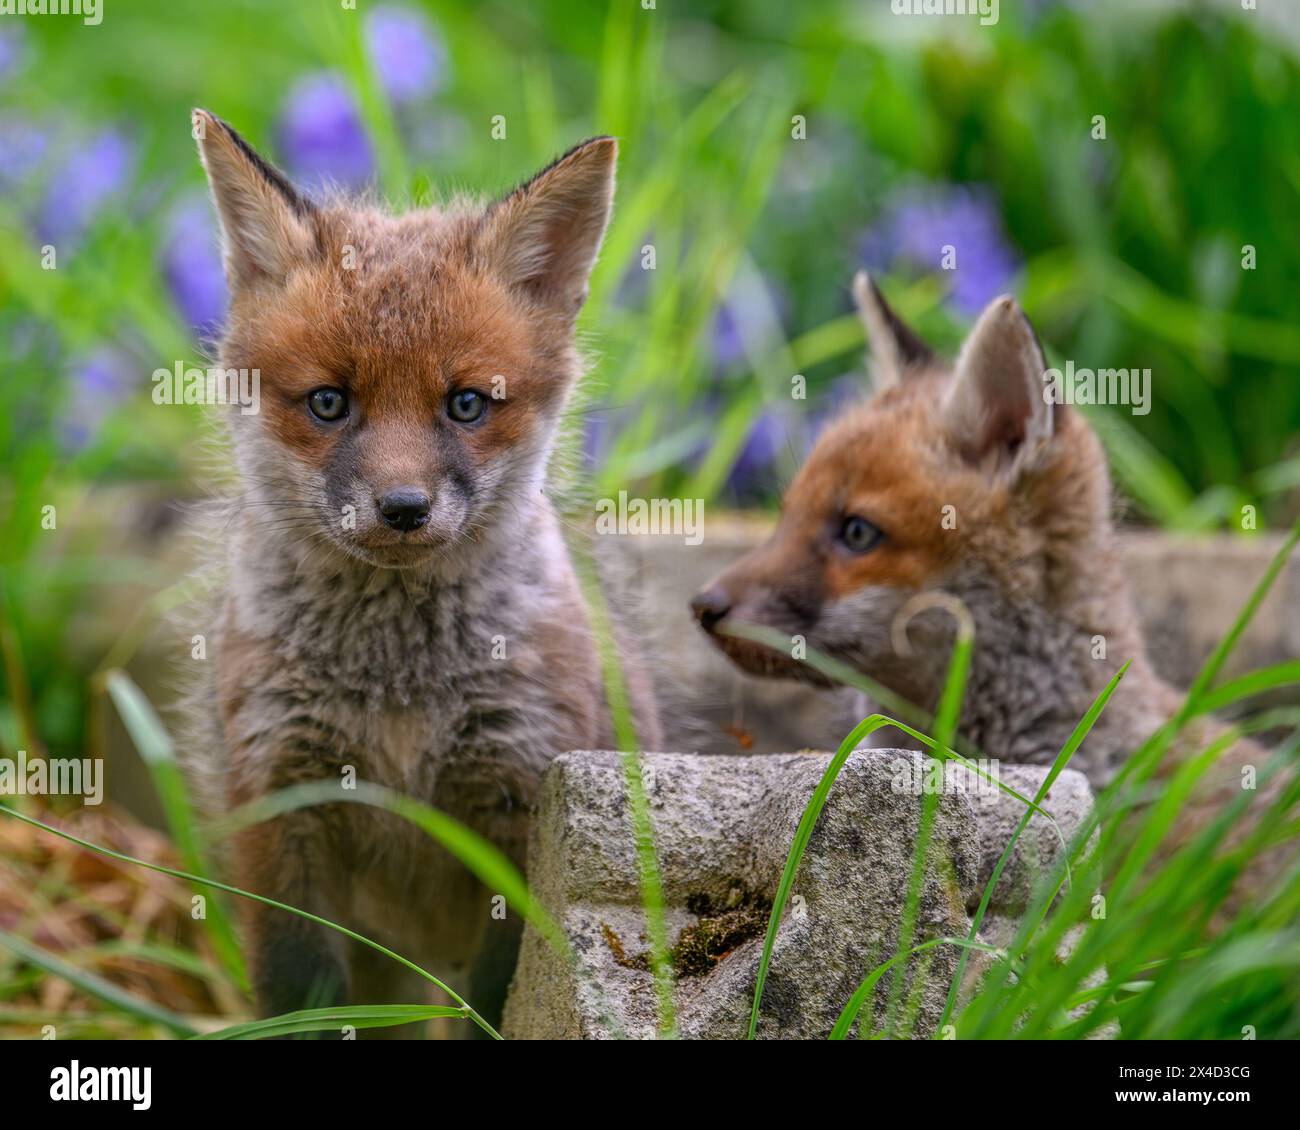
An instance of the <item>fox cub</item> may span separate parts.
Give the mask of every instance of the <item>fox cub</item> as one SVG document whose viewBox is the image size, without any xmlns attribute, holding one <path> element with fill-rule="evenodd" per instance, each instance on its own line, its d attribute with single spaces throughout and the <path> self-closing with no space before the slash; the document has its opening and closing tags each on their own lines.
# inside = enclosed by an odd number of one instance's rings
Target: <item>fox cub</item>
<svg viewBox="0 0 1300 1130">
<path fill-rule="evenodd" d="M 947 670 L 954 632 L 951 614 L 937 610 L 921 614 L 917 595 L 939 589 L 961 600 L 974 622 L 974 648 L 960 732 L 987 756 L 1013 762 L 1049 762 L 1122 663 L 1132 657 L 1133 665 L 1073 762 L 1099 787 L 1107 783 L 1141 742 L 1173 715 L 1181 697 L 1155 674 L 1146 656 L 1112 530 L 1110 482 L 1101 445 L 1081 414 L 1044 396 L 1046 363 L 1034 331 L 1012 298 L 998 298 L 982 313 L 953 366 L 943 362 L 901 321 L 866 275 L 859 274 L 853 290 L 873 351 L 875 395 L 825 431 L 784 497 L 780 523 L 769 541 L 728 568 L 691 602 L 697 620 L 732 661 L 753 674 L 810 678 L 807 668 L 786 655 L 726 632 L 737 621 L 767 626 L 847 664 L 924 709 L 934 711 Z M 1242 788 L 1241 767 L 1251 763 L 1262 773 L 1267 754 L 1251 742 L 1239 739 L 1208 773 L 1203 790 L 1183 811 L 1181 835 L 1203 824 Z M 1204 748 L 1221 729 L 1207 721 L 1190 733 L 1188 753 Z"/>
<path fill-rule="evenodd" d="M 513 192 L 486 206 L 464 201 L 396 216 L 348 201 L 312 203 L 215 115 L 194 111 L 195 133 L 220 222 L 232 306 L 218 353 L 221 367 L 260 371 L 261 411 L 229 416 L 241 489 L 229 508 L 226 563 L 201 726 L 219 773 L 220 802 L 231 808 L 300 782 L 360 778 L 441 808 L 489 839 L 522 868 L 537 779 L 553 755 L 569 749 L 613 747 L 598 652 L 556 511 L 547 499 L 547 468 L 559 419 L 581 367 L 573 329 L 611 209 L 617 144 L 602 136 L 577 146 Z M 492 893 L 422 831 L 375 807 L 341 803 L 289 812 L 237 834 L 231 854 L 241 886 L 339 922 L 467 984 L 466 998 L 490 1020 L 499 1015 L 517 947 L 519 923 L 493 915 Z M 312 1003 L 413 1001 L 424 984 L 334 931 L 256 904 L 247 923 L 254 986 L 260 1010 L 278 1014 Z M 641 669 L 632 661 L 629 678 L 637 724 L 647 747 L 659 744 L 655 709 Z"/>
</svg>

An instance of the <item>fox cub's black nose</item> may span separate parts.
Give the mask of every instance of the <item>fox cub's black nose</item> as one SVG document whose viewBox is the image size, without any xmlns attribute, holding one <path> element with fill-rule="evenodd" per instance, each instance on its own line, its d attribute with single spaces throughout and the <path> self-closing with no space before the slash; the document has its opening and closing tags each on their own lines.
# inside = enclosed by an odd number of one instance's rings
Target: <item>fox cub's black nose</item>
<svg viewBox="0 0 1300 1130">
<path fill-rule="evenodd" d="M 731 606 L 730 596 L 724 589 L 715 586 L 696 595 L 691 601 L 690 606 L 695 617 L 706 631 L 712 631 L 718 623 L 726 616 Z"/>
<path fill-rule="evenodd" d="M 386 524 L 399 531 L 408 532 L 423 526 L 428 521 L 431 505 L 428 495 L 416 488 L 408 487 L 401 487 L 387 493 L 380 498 L 377 504 L 381 515 Z"/>
</svg>

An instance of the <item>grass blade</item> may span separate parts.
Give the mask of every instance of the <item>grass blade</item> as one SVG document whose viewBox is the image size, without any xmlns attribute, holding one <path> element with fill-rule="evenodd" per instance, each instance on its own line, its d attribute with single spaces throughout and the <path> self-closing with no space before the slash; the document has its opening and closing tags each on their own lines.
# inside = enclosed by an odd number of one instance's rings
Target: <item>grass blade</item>
<svg viewBox="0 0 1300 1130">
<path fill-rule="evenodd" d="M 967 939 L 945 937 L 929 940 L 911 947 L 905 952 L 896 954 L 870 972 L 860 984 L 842 1010 L 828 1038 L 836 1041 L 845 1039 L 871 991 L 884 974 L 897 963 L 918 953 L 936 948 L 941 945 L 953 945 L 968 950 L 975 950 L 1005 957 L 1007 953 L 997 947 Z"/>
<path fill-rule="evenodd" d="M 584 548 L 574 550 L 574 560 L 586 604 L 591 615 L 599 647 L 603 678 L 617 742 L 623 762 L 625 786 L 633 828 L 643 906 L 645 910 L 651 962 L 659 1011 L 659 1031 L 662 1036 L 673 1036 L 676 1029 L 673 969 L 668 943 L 665 905 L 648 798 L 646 794 L 634 717 L 608 610 L 594 564 Z"/>
<path fill-rule="evenodd" d="M 212 870 L 201 849 L 194 815 L 172 741 L 164 725 L 143 693 L 123 670 L 109 670 L 104 677 L 104 683 L 149 773 L 161 802 L 168 827 L 184 868 L 197 874 Z M 247 974 L 229 914 L 222 899 L 209 898 L 205 923 L 222 964 L 242 988 L 248 988 Z"/>
<path fill-rule="evenodd" d="M 326 1031 L 343 1026 L 365 1029 L 389 1027 L 443 1017 L 466 1018 L 465 1009 L 446 1006 L 422 1005 L 362 1005 L 302 1010 L 262 1020 L 234 1025 L 192 1037 L 196 1040 L 248 1040 L 274 1038 L 300 1033 Z"/>
<path fill-rule="evenodd" d="M 1091 730 L 1131 665 L 1131 659 L 1115 674 L 1074 729 L 1054 761 L 1035 796 L 1034 804 L 1041 804 L 1052 786 Z M 1020 837 L 1033 815 L 1032 809 L 1025 812 L 1000 856 L 987 884 L 972 920 L 968 940 L 973 942 L 983 921 L 995 889 Z M 967 964 L 968 952 L 962 954 L 948 992 L 946 1004 L 938 1026 L 940 1032 L 948 1024 Z"/>
<path fill-rule="evenodd" d="M 138 997 L 118 987 L 99 975 L 79 968 L 47 950 L 6 930 L 0 929 L 0 943 L 24 960 L 51 975 L 64 979 L 82 991 L 125 1013 L 159 1025 L 180 1036 L 195 1035 L 195 1029 L 183 1018 L 152 1002 Z M 25 817 L 18 817 L 41 827 L 48 827 Z M 5 806 L 0 806 L 0 810 L 18 815 Z"/>
</svg>

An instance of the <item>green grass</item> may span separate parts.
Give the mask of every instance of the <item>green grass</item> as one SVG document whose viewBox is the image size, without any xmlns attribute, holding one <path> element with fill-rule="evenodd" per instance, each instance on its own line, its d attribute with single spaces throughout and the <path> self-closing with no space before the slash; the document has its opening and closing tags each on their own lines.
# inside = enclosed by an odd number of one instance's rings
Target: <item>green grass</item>
<svg viewBox="0 0 1300 1130">
<path fill-rule="evenodd" d="M 254 901 L 323 926 L 372 949 L 420 976 L 456 1002 L 455 1015 L 471 1021 L 497 1040 L 500 1036 L 454 989 L 428 971 L 379 943 L 344 926 L 304 910 L 210 878 L 147 862 L 86 841 L 65 831 L 29 817 L 5 805 L 0 805 L 0 814 L 31 824 L 91 851 L 119 861 L 184 880 L 196 886 L 209 888 Z M 55 955 L 47 953 L 24 939 L 5 933 L 0 935 L 0 942 L 24 958 L 68 980 L 91 995 L 142 1018 L 156 1022 L 180 1035 L 194 1035 L 193 1028 L 150 1003 L 133 997 L 98 977 L 69 967 Z M 464 845 L 466 839 L 451 834 L 441 841 L 453 850 Z M 276 1025 L 269 1024 L 242 1030 L 276 1034 Z M 399 798 L 390 810 L 404 815 L 408 798 Z M 301 1014 L 293 1014 L 296 1019 L 285 1017 L 267 1018 L 285 1024 L 295 1024 L 301 1022 Z M 483 856 L 498 854 L 492 846 L 480 841 Z M 339 798 L 336 788 L 326 800 L 335 803 Z M 312 1010 L 318 1020 L 330 1010 Z M 439 813 L 434 813 L 439 823 L 450 819 Z M 298 798 L 291 798 L 288 807 L 293 807 Z M 298 1031 L 319 1030 L 305 1027 Z"/>
<path fill-rule="evenodd" d="M 1248 864 L 1271 842 L 1284 843 L 1293 838 L 1299 789 L 1294 779 L 1296 741 L 1293 735 L 1275 754 L 1263 777 L 1289 767 L 1292 781 L 1266 813 L 1256 816 L 1242 845 L 1224 849 L 1226 835 L 1241 821 L 1251 797 L 1246 791 L 1197 840 L 1160 863 L 1153 862 L 1184 794 L 1224 748 L 1224 739 L 1180 768 L 1159 799 L 1134 818 L 1132 812 L 1142 786 L 1188 722 L 1203 711 L 1210 686 L 1294 547 L 1293 531 L 1226 636 L 1203 667 L 1178 714 L 1135 753 L 1113 783 L 1099 797 L 1093 814 L 1060 864 L 1061 874 L 1046 876 L 1011 948 L 1023 961 L 1013 983 L 1006 965 L 993 967 L 983 990 L 957 1021 L 967 1037 L 1086 1035 L 1112 1020 L 1120 1020 L 1124 1037 L 1239 1038 L 1245 1023 L 1272 1038 L 1293 1038 L 1300 1029 L 1300 952 L 1278 952 L 1278 930 L 1289 931 L 1300 908 L 1300 891 L 1295 864 L 1272 896 L 1252 901 L 1238 911 L 1227 929 L 1215 933 L 1208 926 Z M 1063 891 L 1066 865 L 1086 875 L 1103 859 L 1124 861 L 1103 885 L 1108 909 L 1103 929 L 1089 917 L 1092 892 L 1080 884 Z M 1233 980 L 1238 958 L 1221 969 L 1223 954 L 1269 955 L 1254 981 Z M 1071 926 L 1090 924 L 1064 962 L 1057 950 Z M 1067 1016 L 1071 1004 L 1086 996 L 1095 1005 L 1079 1019 Z M 1179 1001 L 1180 1024 L 1168 1025 L 1169 1012 L 1157 1004 L 1171 999 Z M 1087 982 L 1104 976 L 1106 991 L 1090 992 Z M 1251 680 L 1239 681 L 1242 698 L 1251 693 Z M 1096 827 L 1102 831 L 1095 848 L 1086 847 Z"/>
<path fill-rule="evenodd" d="M 158 261 L 170 205 L 203 189 L 187 118 L 192 104 L 213 107 L 275 158 L 279 106 L 299 76 L 330 69 L 348 81 L 375 153 L 377 188 L 399 208 L 460 188 L 500 193 L 584 135 L 614 133 L 621 145 L 618 200 L 581 324 L 595 364 L 574 406 L 570 440 L 592 414 L 608 423 L 608 445 L 589 490 L 734 502 L 738 493 L 769 508 L 800 453 L 782 449 L 755 482 L 732 477 L 758 415 L 771 408 L 808 418 L 837 380 L 860 369 L 862 335 L 847 298 L 862 232 L 914 183 L 990 186 L 1023 267 L 1013 281 L 1053 360 L 1151 366 L 1154 400 L 1150 416 L 1093 410 L 1118 481 L 1140 519 L 1179 530 L 1242 529 L 1242 506 L 1258 506 L 1264 529 L 1290 520 L 1300 478 L 1300 392 L 1288 374 L 1300 357 L 1300 300 L 1288 273 L 1300 121 L 1289 109 L 1300 89 L 1297 58 L 1247 21 L 1212 12 L 1167 12 L 1140 22 L 1056 4 L 1035 20 L 1009 5 L 995 33 L 900 42 L 848 0 L 793 7 L 775 0 L 709 0 L 691 14 L 584 0 L 545 0 L 520 13 L 490 1 L 422 3 L 447 44 L 448 85 L 405 117 L 388 103 L 363 44 L 360 15 L 328 0 L 210 5 L 202 0 L 139 0 L 92 30 L 61 20 L 27 22 L 24 102 L 0 110 L 45 128 L 87 133 L 123 123 L 136 146 L 130 190 L 104 206 L 82 243 L 61 247 L 58 270 L 43 270 L 29 217 L 42 208 L 59 152 L 0 200 L 0 334 L 12 404 L 0 423 L 0 639 L 6 654 L 0 732 L 5 744 L 75 751 L 87 744 L 85 676 L 120 632 L 108 609 L 138 607 L 173 580 L 141 554 L 109 565 L 103 531 L 81 527 L 106 488 L 131 485 L 184 497 L 212 475 L 196 410 L 141 411 L 142 398 L 120 397 L 84 448 L 66 451 L 59 421 L 84 398 L 73 370 L 84 351 L 111 342 L 138 374 L 202 355 L 171 300 Z M 883 282 L 899 309 L 942 348 L 953 349 L 969 320 L 944 303 L 947 277 L 898 267 Z M 755 283 L 741 358 L 723 367 L 714 351 L 714 315 L 739 280 Z M 410 119 L 456 121 L 457 143 L 426 152 Z M 41 530 L 39 508 L 53 503 L 65 518 L 58 534 Z M 1108 116 L 1108 141 L 1092 141 L 1085 126 L 1097 112 Z M 807 376 L 809 400 L 791 401 L 790 378 Z M 1243 244 L 1259 250 L 1253 272 L 1236 265 Z M 808 140 L 790 139 L 793 113 L 808 119 Z M 488 135 L 494 114 L 511 123 L 503 142 Z M 645 245 L 656 247 L 656 270 L 639 269 Z"/>
</svg>

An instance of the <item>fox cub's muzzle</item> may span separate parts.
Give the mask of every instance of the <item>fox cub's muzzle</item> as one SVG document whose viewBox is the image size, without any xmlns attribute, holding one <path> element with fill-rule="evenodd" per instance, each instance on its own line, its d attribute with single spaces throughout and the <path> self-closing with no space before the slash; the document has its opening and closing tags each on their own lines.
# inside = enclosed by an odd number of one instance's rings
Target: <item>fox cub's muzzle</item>
<svg viewBox="0 0 1300 1130">
<path fill-rule="evenodd" d="M 705 631 L 713 632 L 718 624 L 725 618 L 731 607 L 731 598 L 726 589 L 716 583 L 694 596 L 690 602 L 690 607 L 694 616 Z"/>
<path fill-rule="evenodd" d="M 376 505 L 383 520 L 389 527 L 402 532 L 410 532 L 423 526 L 428 522 L 431 508 L 431 500 L 423 490 L 413 487 L 401 487 L 387 492 L 378 499 Z"/>
</svg>

